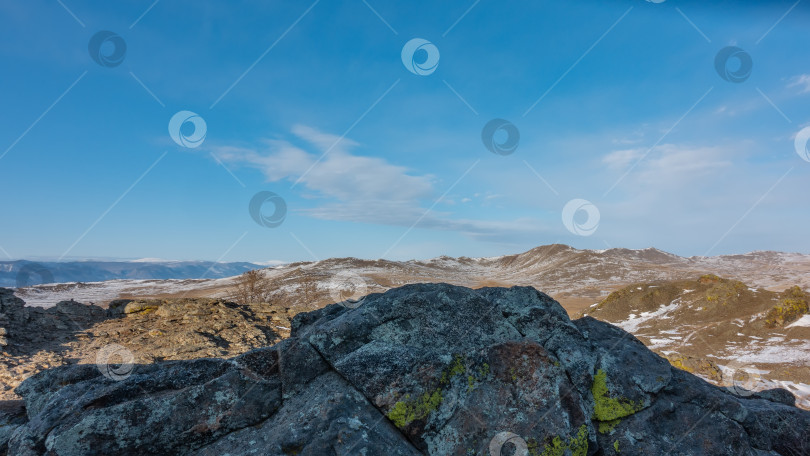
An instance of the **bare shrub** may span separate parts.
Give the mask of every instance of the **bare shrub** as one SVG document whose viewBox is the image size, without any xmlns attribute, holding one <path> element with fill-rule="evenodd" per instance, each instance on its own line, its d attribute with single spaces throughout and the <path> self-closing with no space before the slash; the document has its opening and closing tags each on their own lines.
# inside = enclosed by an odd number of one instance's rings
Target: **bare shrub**
<svg viewBox="0 0 810 456">
<path fill-rule="evenodd" d="M 302 296 L 306 306 L 312 306 L 316 304 L 317 296 L 317 287 L 318 289 L 317 279 L 313 276 L 309 274 L 304 274 L 300 280 L 300 284 L 301 296 Z"/>
<path fill-rule="evenodd" d="M 244 304 L 261 302 L 268 303 L 272 303 L 274 291 L 277 287 L 275 281 L 266 277 L 260 270 L 249 270 L 239 276 L 233 290 L 233 298 L 237 303 Z"/>
</svg>

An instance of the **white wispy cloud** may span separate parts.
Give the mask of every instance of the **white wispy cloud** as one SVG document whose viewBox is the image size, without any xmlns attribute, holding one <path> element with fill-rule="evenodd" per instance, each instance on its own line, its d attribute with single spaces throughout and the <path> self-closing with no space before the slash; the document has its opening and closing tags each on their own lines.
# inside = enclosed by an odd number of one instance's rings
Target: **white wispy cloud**
<svg viewBox="0 0 810 456">
<path fill-rule="evenodd" d="M 411 175 L 407 168 L 389 163 L 382 158 L 353 155 L 347 150 L 357 146 L 353 141 L 324 133 L 308 127 L 296 126 L 293 131 L 296 137 L 312 145 L 320 153 L 311 153 L 284 140 L 266 140 L 263 150 L 226 146 L 217 148 L 216 153 L 221 159 L 233 163 L 251 166 L 260 170 L 271 183 L 283 180 L 296 181 L 321 197 L 353 204 L 366 202 L 385 201 L 395 205 L 430 197 L 434 193 L 431 176 Z"/>
<path fill-rule="evenodd" d="M 616 171 L 624 171 L 635 165 L 632 175 L 635 179 L 652 183 L 665 183 L 669 182 L 682 183 L 733 165 L 729 148 L 709 146 L 694 147 L 672 144 L 663 144 L 656 147 L 651 151 L 647 148 L 639 148 L 616 150 L 605 155 L 601 162 Z"/>
<path fill-rule="evenodd" d="M 613 169 L 625 169 L 641 158 L 645 154 L 645 150 L 638 148 L 632 149 L 625 149 L 613 151 L 609 153 L 602 158 L 602 163 Z"/>
<path fill-rule="evenodd" d="M 442 195 L 435 186 L 438 180 L 435 176 L 416 173 L 406 167 L 394 164 L 382 158 L 357 155 L 350 151 L 360 145 L 349 139 L 329 134 L 308 126 L 298 125 L 292 129 L 293 137 L 310 147 L 301 147 L 288 140 L 265 140 L 260 148 L 216 146 L 213 151 L 220 159 L 231 164 L 251 167 L 261 171 L 269 182 L 287 181 L 296 182 L 307 191 L 316 205 L 300 211 L 314 218 L 329 220 L 357 222 L 410 227 L 419 221 L 417 227 L 458 232 L 479 239 L 507 239 L 511 236 L 536 234 L 539 230 L 538 222 L 528 220 L 496 221 L 455 218 L 453 214 L 436 209 L 428 210 Z"/>
<path fill-rule="evenodd" d="M 802 74 L 791 79 L 790 83 L 788 84 L 788 88 L 793 88 L 798 87 L 801 94 L 810 93 L 810 74 Z"/>
</svg>

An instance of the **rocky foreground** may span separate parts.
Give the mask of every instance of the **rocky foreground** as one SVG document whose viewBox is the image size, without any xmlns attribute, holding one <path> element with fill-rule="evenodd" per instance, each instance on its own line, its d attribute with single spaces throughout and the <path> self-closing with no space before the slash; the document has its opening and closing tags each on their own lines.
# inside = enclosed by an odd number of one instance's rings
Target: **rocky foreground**
<svg viewBox="0 0 810 456">
<path fill-rule="evenodd" d="M 810 413 L 793 406 L 794 397 L 782 389 L 753 393 L 737 388 L 721 389 L 671 365 L 620 328 L 586 317 L 571 322 L 562 307 L 548 296 L 528 287 L 471 289 L 439 284 L 411 285 L 368 297 L 355 308 L 333 305 L 294 317 L 291 336 L 274 346 L 256 349 L 231 359 L 203 359 L 128 366 L 70 365 L 38 373 L 16 388 L 25 401 L 0 404 L 0 443 L 13 455 L 147 454 L 232 455 L 413 455 L 420 454 L 453 455 L 795 455 L 810 454 Z"/>
<path fill-rule="evenodd" d="M 232 357 L 256 348 L 271 345 L 289 335 L 291 315 L 286 307 L 266 303 L 240 304 L 220 299 L 126 299 L 113 301 L 107 308 L 70 301 L 63 301 L 47 309 L 27 306 L 8 289 L 0 288 L 0 400 L 20 399 L 13 391 L 24 379 L 43 370 L 68 364 L 94 364 L 102 358 L 124 359 L 140 364 L 171 360 L 185 360 L 209 357 Z"/>
</svg>

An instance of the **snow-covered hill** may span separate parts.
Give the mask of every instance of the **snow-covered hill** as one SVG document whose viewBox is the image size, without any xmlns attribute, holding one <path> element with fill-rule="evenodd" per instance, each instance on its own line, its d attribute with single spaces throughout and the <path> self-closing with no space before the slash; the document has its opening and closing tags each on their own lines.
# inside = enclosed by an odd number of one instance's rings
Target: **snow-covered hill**
<svg viewBox="0 0 810 456">
<path fill-rule="evenodd" d="M 322 291 L 349 286 L 361 291 L 374 292 L 415 282 L 444 282 L 471 287 L 494 286 L 530 285 L 549 294 L 562 303 L 570 313 L 575 314 L 606 297 L 609 293 L 630 284 L 663 280 L 692 279 L 708 273 L 742 281 L 752 286 L 777 291 L 796 285 L 805 289 L 810 288 L 810 255 L 778 252 L 755 252 L 739 255 L 685 258 L 652 248 L 640 250 L 620 249 L 598 250 L 580 250 L 564 245 L 557 244 L 538 247 L 520 254 L 486 258 L 440 257 L 428 260 L 393 261 L 350 258 L 336 258 L 313 262 L 292 263 L 265 269 L 265 275 L 275 281 L 279 292 L 293 304 L 300 302 L 302 282 L 311 281 Z M 91 283 L 67 283 L 30 287 L 16 292 L 30 305 L 49 306 L 66 299 L 102 304 L 118 297 L 147 296 L 205 296 L 228 297 L 235 282 L 235 277 L 225 277 L 228 269 L 213 268 L 203 279 L 195 280 L 203 275 L 191 275 L 192 280 L 116 280 Z M 244 270 L 260 267 L 247 263 L 230 263 L 234 269 L 230 275 L 236 276 Z M 319 295 L 323 305 L 332 297 L 328 292 Z"/>
</svg>

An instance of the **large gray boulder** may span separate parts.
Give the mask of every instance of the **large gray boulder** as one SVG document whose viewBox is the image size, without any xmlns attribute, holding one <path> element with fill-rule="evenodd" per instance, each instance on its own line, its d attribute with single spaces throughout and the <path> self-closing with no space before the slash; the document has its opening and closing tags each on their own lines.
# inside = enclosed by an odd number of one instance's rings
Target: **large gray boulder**
<svg viewBox="0 0 810 456">
<path fill-rule="evenodd" d="M 159 454 L 176 455 L 518 455 L 799 455 L 810 454 L 810 413 L 793 407 L 784 392 L 752 395 L 715 387 L 697 377 L 674 368 L 625 331 L 591 318 L 570 321 L 561 306 L 548 296 L 530 287 L 471 289 L 443 284 L 411 285 L 369 296 L 348 308 L 336 304 L 295 317 L 291 337 L 274 346 L 257 349 L 231 359 L 206 359 L 130 366 L 124 369 L 90 365 L 74 365 L 45 371 L 25 381 L 16 391 L 24 398 L 27 420 L 21 425 L 17 411 L 15 424 L 0 423 L 0 440 L 6 434 L 11 455 Z"/>
</svg>

